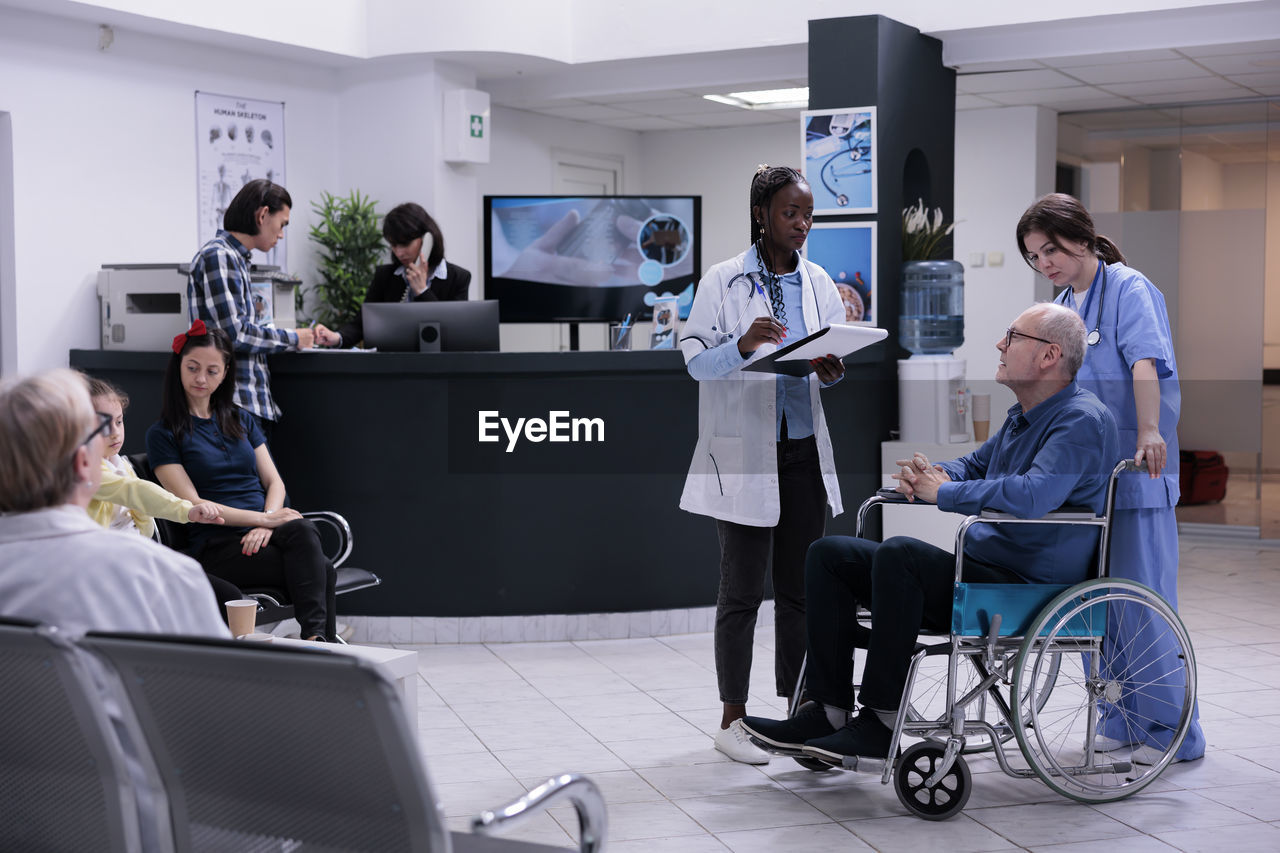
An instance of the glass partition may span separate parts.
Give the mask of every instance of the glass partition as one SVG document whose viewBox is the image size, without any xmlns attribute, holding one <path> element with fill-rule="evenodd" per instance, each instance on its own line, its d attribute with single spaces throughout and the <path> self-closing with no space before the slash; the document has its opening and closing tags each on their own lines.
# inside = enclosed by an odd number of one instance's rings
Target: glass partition
<svg viewBox="0 0 1280 853">
<path fill-rule="evenodd" d="M 1146 274 L 1166 296 L 1183 392 L 1179 436 L 1182 449 L 1221 452 L 1231 470 L 1226 498 L 1219 503 L 1179 507 L 1179 520 L 1185 524 L 1228 524 L 1267 538 L 1280 538 L 1280 385 L 1264 385 L 1264 375 L 1280 381 L 1280 100 L 1257 100 L 1062 114 L 1059 120 L 1060 159 L 1079 168 L 1082 201 L 1093 212 L 1098 231 L 1114 239 L 1131 265 Z"/>
</svg>

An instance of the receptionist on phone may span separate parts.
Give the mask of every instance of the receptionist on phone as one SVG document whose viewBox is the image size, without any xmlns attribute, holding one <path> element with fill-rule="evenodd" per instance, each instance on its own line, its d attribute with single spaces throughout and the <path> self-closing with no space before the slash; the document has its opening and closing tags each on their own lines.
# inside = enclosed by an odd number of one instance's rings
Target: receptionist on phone
<svg viewBox="0 0 1280 853">
<path fill-rule="evenodd" d="M 458 265 L 446 262 L 443 237 L 437 222 L 417 203 L 404 203 L 393 208 L 384 218 L 382 232 L 391 249 L 393 263 L 377 266 L 364 302 L 400 302 L 449 301 L 467 299 L 471 273 Z M 362 316 L 358 315 L 339 330 L 340 339 L 339 346 L 355 346 L 363 340 Z"/>
</svg>

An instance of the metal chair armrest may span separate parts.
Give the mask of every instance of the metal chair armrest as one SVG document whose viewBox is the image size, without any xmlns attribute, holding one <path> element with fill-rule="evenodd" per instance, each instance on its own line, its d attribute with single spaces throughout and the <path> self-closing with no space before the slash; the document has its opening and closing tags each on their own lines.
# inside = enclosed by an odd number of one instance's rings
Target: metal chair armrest
<svg viewBox="0 0 1280 853">
<path fill-rule="evenodd" d="M 347 520 L 341 514 L 331 511 L 310 511 L 301 513 L 303 517 L 308 519 L 319 525 L 325 525 L 335 533 L 337 540 L 337 550 L 335 554 L 326 554 L 336 569 L 340 567 L 350 554 L 353 548 L 353 535 Z"/>
<path fill-rule="evenodd" d="M 589 778 L 580 774 L 571 773 L 555 776 L 500 809 L 483 811 L 471 820 L 472 831 L 484 835 L 498 835 L 517 828 L 535 814 L 546 810 L 568 798 L 578 813 L 580 832 L 579 850 L 583 853 L 596 853 L 603 849 L 607 828 L 607 814 L 603 797 L 597 785 Z"/>
</svg>

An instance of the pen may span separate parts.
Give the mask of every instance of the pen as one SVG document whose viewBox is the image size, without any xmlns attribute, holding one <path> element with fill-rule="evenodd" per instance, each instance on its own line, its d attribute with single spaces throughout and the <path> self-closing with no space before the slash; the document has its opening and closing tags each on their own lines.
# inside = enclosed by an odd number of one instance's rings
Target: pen
<svg viewBox="0 0 1280 853">
<path fill-rule="evenodd" d="M 762 301 L 770 318 L 777 322 L 777 319 L 772 310 L 770 300 L 759 281 L 754 279 L 755 288 L 762 297 Z"/>
</svg>

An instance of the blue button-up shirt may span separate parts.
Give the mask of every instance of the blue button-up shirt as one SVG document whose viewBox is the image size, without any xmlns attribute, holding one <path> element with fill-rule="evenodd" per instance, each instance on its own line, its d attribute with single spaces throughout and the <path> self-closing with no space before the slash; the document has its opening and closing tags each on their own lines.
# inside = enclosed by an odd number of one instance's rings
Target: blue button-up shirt
<svg viewBox="0 0 1280 853">
<path fill-rule="evenodd" d="M 295 331 L 256 324 L 252 300 L 249 260 L 251 251 L 226 231 L 219 229 L 215 237 L 205 244 L 192 259 L 188 285 L 190 319 L 203 319 L 208 326 L 220 328 L 227 333 L 236 352 L 235 404 L 265 420 L 277 420 L 281 413 L 271 394 L 265 354 L 295 349 L 298 341 Z"/>
<path fill-rule="evenodd" d="M 971 515 L 990 508 L 1024 518 L 1038 518 L 1064 505 L 1089 507 L 1098 515 L 1104 511 L 1108 476 L 1121 457 L 1114 417 L 1096 396 L 1073 383 L 1024 413 L 1019 403 L 1010 408 L 1002 429 L 972 454 L 940 464 L 952 481 L 939 486 L 937 505 L 942 509 Z M 1028 582 L 1066 584 L 1083 581 L 1096 555 L 1098 528 L 1063 525 L 979 525 L 971 527 L 965 544 L 966 557 L 1014 571 Z"/>
</svg>

